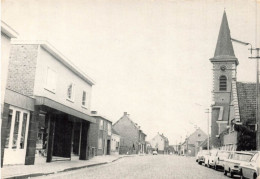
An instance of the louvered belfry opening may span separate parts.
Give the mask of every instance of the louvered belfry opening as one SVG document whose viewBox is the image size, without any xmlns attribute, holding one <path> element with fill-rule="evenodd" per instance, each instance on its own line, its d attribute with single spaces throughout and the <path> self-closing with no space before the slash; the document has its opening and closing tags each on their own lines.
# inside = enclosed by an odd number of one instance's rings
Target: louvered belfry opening
<svg viewBox="0 0 260 179">
<path fill-rule="evenodd" d="M 226 91 L 227 89 L 227 80 L 226 76 L 220 76 L 219 81 L 219 90 L 222 91 Z"/>
</svg>

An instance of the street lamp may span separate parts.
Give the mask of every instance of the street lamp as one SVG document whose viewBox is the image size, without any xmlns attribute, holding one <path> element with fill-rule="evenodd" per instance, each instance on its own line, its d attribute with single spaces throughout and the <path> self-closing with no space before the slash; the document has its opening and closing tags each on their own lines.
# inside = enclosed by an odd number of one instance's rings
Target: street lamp
<svg viewBox="0 0 260 179">
<path fill-rule="evenodd" d="M 248 58 L 251 59 L 256 59 L 256 118 L 255 122 L 256 140 L 256 146 L 257 150 L 260 150 L 260 131 L 258 126 L 260 126 L 259 113 L 259 61 L 260 57 L 259 54 L 260 48 L 252 48 L 252 46 L 250 43 L 243 42 L 239 40 L 231 38 L 231 41 L 241 44 L 246 46 L 249 45 L 251 46 L 250 50 L 249 48 L 251 55 L 252 56 Z M 253 57 L 252 54 L 253 51 L 256 51 L 256 56 Z"/>
</svg>

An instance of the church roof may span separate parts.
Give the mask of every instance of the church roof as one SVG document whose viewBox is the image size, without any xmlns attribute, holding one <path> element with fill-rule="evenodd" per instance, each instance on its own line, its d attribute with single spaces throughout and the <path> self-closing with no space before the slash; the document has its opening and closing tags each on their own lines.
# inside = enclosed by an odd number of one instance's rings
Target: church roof
<svg viewBox="0 0 260 179">
<path fill-rule="evenodd" d="M 226 12 L 224 11 L 218 37 L 217 43 L 215 51 L 214 58 L 211 59 L 213 60 L 224 61 L 235 60 L 236 62 L 237 65 L 238 63 L 238 62 L 235 56 L 233 46 L 231 40 L 231 38 L 230 31 L 226 14 Z"/>
<path fill-rule="evenodd" d="M 245 122 L 247 121 L 252 124 L 256 123 L 255 122 L 256 116 L 256 83 L 249 83 L 241 82 L 237 82 L 237 88 L 238 100 L 240 115 L 241 122 Z"/>
</svg>

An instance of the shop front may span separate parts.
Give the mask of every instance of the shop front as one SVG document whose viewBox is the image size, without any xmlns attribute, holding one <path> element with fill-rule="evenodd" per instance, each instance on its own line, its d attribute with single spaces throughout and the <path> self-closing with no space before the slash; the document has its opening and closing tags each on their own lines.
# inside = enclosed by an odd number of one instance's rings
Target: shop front
<svg viewBox="0 0 260 179">
<path fill-rule="evenodd" d="M 36 108 L 38 112 L 38 128 L 36 146 L 36 153 L 35 155 L 36 163 L 45 162 L 49 162 L 57 160 L 71 160 L 77 158 L 81 160 L 85 160 L 88 159 L 89 152 L 88 150 L 89 146 L 88 142 L 89 138 L 89 126 L 91 122 L 95 124 L 95 119 L 91 117 L 86 114 L 80 112 L 61 104 L 44 97 L 36 97 Z"/>
<path fill-rule="evenodd" d="M 28 164 L 29 162 L 27 155 L 30 152 L 27 152 L 29 148 L 28 149 L 29 142 L 31 138 L 29 126 L 33 121 L 32 117 L 34 109 L 34 99 L 18 93 L 7 89 L 5 94 L 6 96 L 4 104 L 2 113 L 1 130 L 1 166 L 5 165 L 22 164 Z"/>
</svg>

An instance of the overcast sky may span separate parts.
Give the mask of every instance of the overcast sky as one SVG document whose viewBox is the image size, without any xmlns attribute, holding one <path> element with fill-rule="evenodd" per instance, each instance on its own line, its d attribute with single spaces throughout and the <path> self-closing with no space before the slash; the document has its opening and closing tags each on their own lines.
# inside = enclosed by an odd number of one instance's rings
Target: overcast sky
<svg viewBox="0 0 260 179">
<path fill-rule="evenodd" d="M 141 0 L 113 0 L 109 1 L 99 0 L 2 0 L 2 19 L 20 34 L 19 39 L 40 40 L 47 40 L 76 65 L 95 80 L 96 84 L 93 89 L 91 110 L 96 110 L 101 114 L 106 116 L 115 123 L 126 111 L 130 114 L 131 119 L 139 125 L 147 135 L 148 140 L 155 136 L 158 131 L 169 138 L 171 144 L 175 144 L 195 130 L 194 125 L 200 126 L 206 133 L 207 119 L 205 108 L 210 106 L 211 102 L 212 78 L 212 65 L 209 60 L 214 54 L 216 43 L 224 8 L 226 9 L 227 16 L 232 37 L 243 41 L 250 42 L 255 46 L 258 38 L 258 48 L 259 44 L 260 28 L 256 29 L 256 22 L 260 20 L 260 1 L 252 0 Z M 255 81 L 256 73 L 255 61 L 247 58 L 249 54 L 248 47 L 233 43 L 235 54 L 240 63 L 238 67 L 238 81 Z"/>
</svg>

